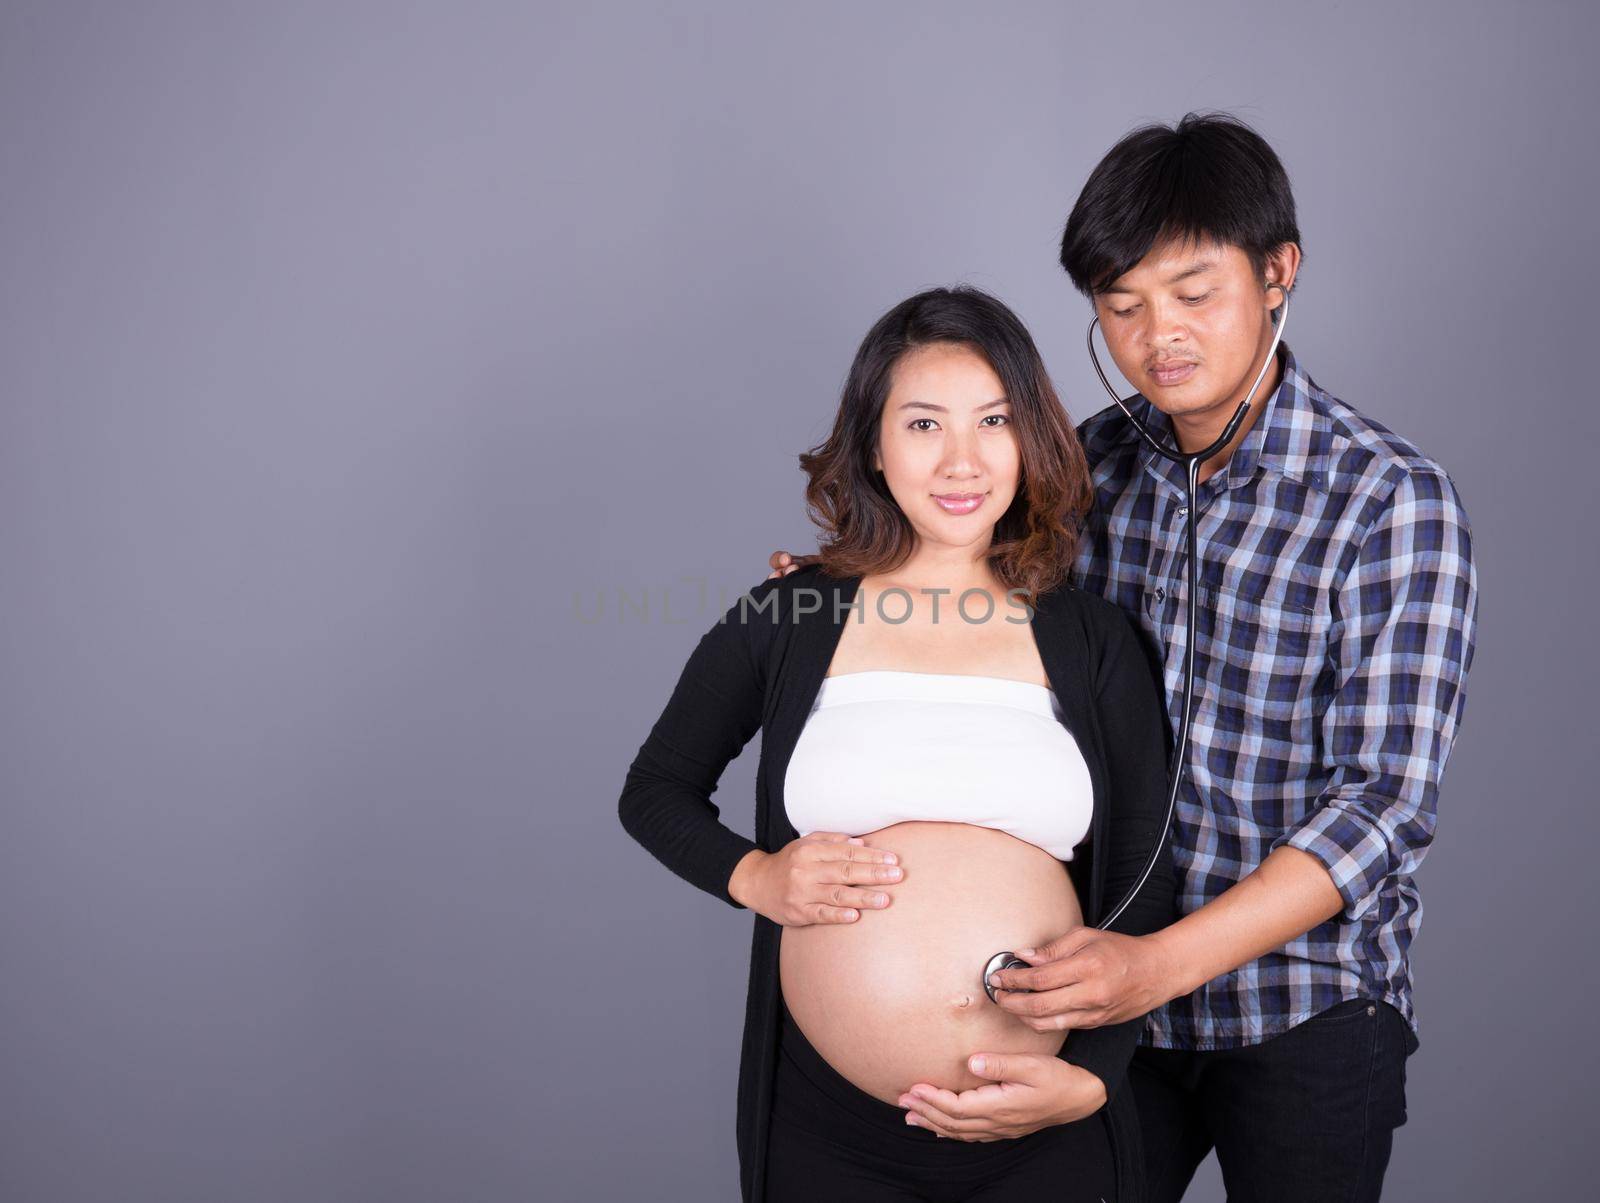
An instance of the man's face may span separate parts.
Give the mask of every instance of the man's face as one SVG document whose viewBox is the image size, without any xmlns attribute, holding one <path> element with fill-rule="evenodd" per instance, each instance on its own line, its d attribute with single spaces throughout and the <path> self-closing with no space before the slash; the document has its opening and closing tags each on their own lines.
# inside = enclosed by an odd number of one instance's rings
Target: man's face
<svg viewBox="0 0 1600 1203">
<path fill-rule="evenodd" d="M 1235 246 L 1212 243 L 1195 244 L 1171 241 L 1158 244 L 1138 263 L 1093 300 L 1110 354 L 1126 379 L 1163 412 L 1174 417 L 1199 417 L 1214 409 L 1232 409 L 1252 383 L 1272 336 L 1269 313 L 1283 298 L 1276 289 L 1265 289 L 1244 251 Z M 1268 261 L 1268 277 L 1277 278 L 1277 261 Z"/>
</svg>

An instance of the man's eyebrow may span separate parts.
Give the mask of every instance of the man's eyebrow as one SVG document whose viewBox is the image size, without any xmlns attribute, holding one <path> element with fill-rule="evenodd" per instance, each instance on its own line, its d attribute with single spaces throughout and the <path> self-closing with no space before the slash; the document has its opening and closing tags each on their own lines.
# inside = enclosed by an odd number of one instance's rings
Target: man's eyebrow
<svg viewBox="0 0 1600 1203">
<path fill-rule="evenodd" d="M 1193 262 L 1188 266 L 1163 282 L 1169 285 L 1175 284 L 1189 278 L 1216 269 L 1216 261 L 1206 259 Z M 1130 294 L 1132 290 L 1112 284 L 1101 290 L 1102 295 L 1111 293 Z"/>
<path fill-rule="evenodd" d="M 917 409 L 924 409 L 940 413 L 948 413 L 947 408 L 927 402 L 917 401 L 907 401 L 898 406 L 898 410 Z M 977 407 L 977 413 L 1001 405 L 1009 404 L 1009 399 L 1003 396 Z"/>
<path fill-rule="evenodd" d="M 1215 261 L 1206 259 L 1195 261 L 1188 267 L 1168 279 L 1165 283 L 1174 284 L 1191 277 L 1213 270 L 1216 266 Z"/>
</svg>

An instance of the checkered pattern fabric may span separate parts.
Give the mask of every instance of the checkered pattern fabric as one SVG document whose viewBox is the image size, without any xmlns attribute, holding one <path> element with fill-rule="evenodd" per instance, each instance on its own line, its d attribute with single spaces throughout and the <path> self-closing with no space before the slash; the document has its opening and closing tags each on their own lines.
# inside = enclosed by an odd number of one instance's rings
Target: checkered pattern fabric
<svg viewBox="0 0 1600 1203">
<path fill-rule="evenodd" d="M 1440 780 L 1462 717 L 1476 628 L 1477 586 L 1468 522 L 1451 478 L 1414 445 L 1319 388 L 1284 344 L 1282 381 L 1225 466 L 1197 489 L 1201 571 L 1191 740 L 1174 822 L 1180 911 L 1191 913 L 1245 877 L 1281 844 L 1303 849 L 1326 866 L 1346 905 L 1335 919 L 1152 1013 L 1143 1040 L 1160 1048 L 1209 1049 L 1257 1044 L 1347 997 L 1363 994 L 1392 1002 L 1416 1031 L 1407 952 L 1424 912 L 1412 877 L 1434 834 Z M 1081 426 L 1098 496 L 1075 566 L 1078 583 L 1123 606 L 1159 651 L 1174 742 L 1182 716 L 1187 578 L 1186 481 L 1183 469 L 1148 449 L 1114 405 Z M 1140 396 L 1129 407 L 1171 446 L 1171 422 Z"/>
</svg>

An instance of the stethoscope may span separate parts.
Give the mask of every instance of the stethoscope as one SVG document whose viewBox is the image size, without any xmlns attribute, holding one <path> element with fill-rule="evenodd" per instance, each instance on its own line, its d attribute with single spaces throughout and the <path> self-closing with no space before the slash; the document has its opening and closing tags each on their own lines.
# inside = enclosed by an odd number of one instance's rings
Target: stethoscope
<svg viewBox="0 0 1600 1203">
<path fill-rule="evenodd" d="M 1176 801 L 1185 766 L 1192 711 L 1196 622 L 1194 599 L 1198 596 L 1197 481 L 1199 465 L 1220 451 L 1234 437 L 1259 386 L 1275 357 L 1288 315 L 1289 301 L 1287 288 L 1274 282 L 1266 287 L 1279 290 L 1283 298 L 1271 345 L 1251 388 L 1216 441 L 1200 451 L 1184 453 L 1162 444 L 1135 416 L 1111 384 L 1098 360 L 1094 339 L 1099 316 L 1092 318 L 1087 331 L 1088 351 L 1096 373 L 1108 393 L 1145 443 L 1159 454 L 1185 468 L 1187 488 L 1188 603 L 1185 608 L 1187 640 L 1184 659 L 1184 701 L 1165 821 L 1141 875 L 1110 914 L 1096 925 L 1101 930 L 1108 928 L 1131 902 L 1153 870 L 1172 823 Z M 997 1001 L 988 977 L 994 972 L 1014 967 L 1031 967 L 1009 950 L 994 954 L 984 966 L 981 982 L 991 1002 Z"/>
</svg>

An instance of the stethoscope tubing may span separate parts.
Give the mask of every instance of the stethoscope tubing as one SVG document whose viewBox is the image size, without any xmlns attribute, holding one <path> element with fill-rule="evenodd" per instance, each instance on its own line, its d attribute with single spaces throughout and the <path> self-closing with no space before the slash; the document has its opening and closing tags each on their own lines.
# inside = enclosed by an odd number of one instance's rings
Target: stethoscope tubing
<svg viewBox="0 0 1600 1203">
<path fill-rule="evenodd" d="M 1098 314 L 1090 322 L 1086 337 L 1092 365 L 1104 388 L 1145 443 L 1162 456 L 1185 468 L 1187 504 L 1186 521 L 1187 568 L 1186 639 L 1184 662 L 1184 695 L 1179 734 L 1169 776 L 1169 795 L 1162 830 L 1138 879 L 1113 909 L 1094 926 L 1100 930 L 1108 929 L 1139 893 L 1154 868 L 1172 827 L 1178 793 L 1187 764 L 1187 750 L 1192 720 L 1199 560 L 1197 495 L 1199 466 L 1224 448 L 1234 436 L 1278 351 L 1289 310 L 1288 290 L 1275 283 L 1267 287 L 1279 289 L 1283 298 L 1271 345 L 1249 391 L 1217 439 L 1205 449 L 1188 453 L 1166 446 L 1143 425 L 1109 381 L 1101 365 L 1094 343 L 1094 332 L 1099 323 Z M 997 953 L 986 963 L 981 980 L 991 1002 L 995 1001 L 994 988 L 989 985 L 989 975 L 998 970 L 1029 965 L 1009 951 Z"/>
<path fill-rule="evenodd" d="M 1206 448 L 1189 454 L 1164 445 L 1136 418 L 1125 401 L 1111 385 L 1102 368 L 1094 344 L 1094 330 L 1099 324 L 1098 314 L 1091 320 L 1086 337 L 1091 361 L 1105 389 L 1147 445 L 1167 459 L 1185 468 L 1187 509 L 1186 518 L 1187 569 L 1186 636 L 1184 663 L 1184 700 L 1176 751 L 1172 761 L 1168 806 L 1161 832 L 1140 875 L 1124 897 L 1095 927 L 1105 930 L 1120 916 L 1149 878 L 1172 826 L 1177 796 L 1187 764 L 1187 751 L 1192 719 L 1199 565 L 1197 495 L 1199 466 L 1216 454 L 1232 440 L 1276 356 L 1290 308 L 1287 289 L 1275 283 L 1282 295 L 1281 312 L 1267 353 L 1248 392 L 1218 438 Z"/>
</svg>

